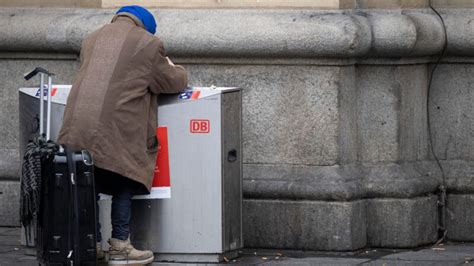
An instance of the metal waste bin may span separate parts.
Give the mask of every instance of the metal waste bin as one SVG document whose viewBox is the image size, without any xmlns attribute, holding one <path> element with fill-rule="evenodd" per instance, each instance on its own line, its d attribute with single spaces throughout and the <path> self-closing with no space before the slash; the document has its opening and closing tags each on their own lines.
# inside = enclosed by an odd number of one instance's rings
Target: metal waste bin
<svg viewBox="0 0 474 266">
<path fill-rule="evenodd" d="M 167 131 L 167 139 L 159 132 L 160 148 L 167 141 L 169 160 L 170 190 L 170 198 L 159 200 L 138 200 L 133 203 L 133 217 L 131 225 L 132 243 L 142 248 L 149 248 L 155 251 L 157 260 L 197 262 L 202 261 L 210 262 L 223 260 L 225 255 L 229 259 L 237 256 L 237 250 L 243 247 L 242 234 L 242 200 L 241 111 L 241 91 L 236 88 L 194 88 L 177 95 L 162 95 L 159 102 L 158 118 L 160 130 Z M 160 149 L 159 154 L 167 154 Z M 157 160 L 166 160 L 166 156 Z"/>
<path fill-rule="evenodd" d="M 216 262 L 237 257 L 239 249 L 243 247 L 242 228 L 242 180 L 241 127 L 241 92 L 239 88 L 195 87 L 178 94 L 160 95 L 159 99 L 157 135 L 160 143 L 152 192 L 150 195 L 135 197 L 132 206 L 131 236 L 133 244 L 138 248 L 146 248 L 154 251 L 156 260 L 191 262 Z M 37 126 L 36 117 L 38 111 L 39 97 L 38 88 L 21 88 L 20 93 L 20 138 L 21 152 Z M 56 139 L 62 120 L 66 100 L 70 90 L 69 85 L 54 85 L 52 91 L 52 140 Z M 100 215 L 103 239 L 110 237 L 110 200 L 105 200 L 100 203 Z"/>
</svg>

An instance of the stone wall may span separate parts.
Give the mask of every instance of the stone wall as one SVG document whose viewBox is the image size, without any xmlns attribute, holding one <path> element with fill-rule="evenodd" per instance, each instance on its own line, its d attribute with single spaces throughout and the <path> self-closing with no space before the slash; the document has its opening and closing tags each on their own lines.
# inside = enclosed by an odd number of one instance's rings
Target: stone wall
<svg viewBox="0 0 474 266">
<path fill-rule="evenodd" d="M 182 0 L 178 1 L 174 0 L 140 0 L 133 3 L 148 7 L 173 8 L 298 8 L 321 9 L 343 9 L 366 8 L 382 9 L 415 8 L 428 8 L 430 1 L 433 6 L 440 8 L 470 8 L 474 7 L 474 3 L 470 0 L 300 0 L 296 1 L 292 0 Z M 59 7 L 82 8 L 116 8 L 125 5 L 129 5 L 131 1 L 125 0 L 0 0 L 0 6 L 5 7 Z"/>
<path fill-rule="evenodd" d="M 436 71 L 429 95 L 428 86 L 431 70 L 443 48 L 445 34 L 440 20 L 428 9 L 331 11 L 305 10 L 245 10 L 168 9 L 154 11 L 158 19 L 158 33 L 163 39 L 170 56 L 189 70 L 190 85 L 201 86 L 212 85 L 243 87 L 244 209 L 244 239 L 246 247 L 281 248 L 319 250 L 354 250 L 366 247 L 414 247 L 435 242 L 437 235 L 438 207 L 438 188 L 442 183 L 442 176 L 430 152 L 427 124 L 427 96 L 431 97 L 430 111 L 434 150 L 440 159 L 447 179 L 448 193 L 448 238 L 459 241 L 474 241 L 474 235 L 470 229 L 474 224 L 473 211 L 474 172 L 473 73 L 474 39 L 471 22 L 474 18 L 474 9 L 446 9 L 441 12 L 447 24 L 448 47 L 446 56 Z M 56 83 L 71 83 L 78 65 L 77 58 L 82 37 L 110 20 L 112 10 L 88 9 L 4 9 L 0 11 L 0 31 L 0 79 L 3 85 L 0 103 L 3 138 L 0 142 L 0 188 L 0 213 L 9 211 L 13 215 L 0 218 L 2 224 L 17 225 L 16 209 L 6 202 L 17 202 L 18 171 L 19 163 L 17 136 L 18 121 L 17 87 L 35 84 L 22 81 L 22 74 L 39 64 L 58 74 Z"/>
</svg>

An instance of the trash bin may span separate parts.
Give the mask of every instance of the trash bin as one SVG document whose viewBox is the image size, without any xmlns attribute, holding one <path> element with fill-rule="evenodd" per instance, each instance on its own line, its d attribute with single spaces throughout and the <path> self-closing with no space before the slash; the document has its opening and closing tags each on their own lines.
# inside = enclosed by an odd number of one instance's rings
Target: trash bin
<svg viewBox="0 0 474 266">
<path fill-rule="evenodd" d="M 170 198 L 159 200 L 138 200 L 133 203 L 133 219 L 131 225 L 132 243 L 142 248 L 150 248 L 155 252 L 158 260 L 198 262 L 212 262 L 224 260 L 224 256 L 229 259 L 237 256 L 237 250 L 243 247 L 242 234 L 242 198 L 241 113 L 241 90 L 234 88 L 194 88 L 177 95 L 161 96 L 158 113 L 160 147 L 157 164 L 169 158 Z M 167 143 L 168 151 L 161 150 Z"/>
<path fill-rule="evenodd" d="M 159 100 L 157 136 L 160 142 L 151 195 L 135 197 L 132 206 L 131 236 L 133 244 L 138 248 L 147 248 L 155 252 L 155 259 L 163 261 L 202 262 L 216 262 L 237 257 L 239 249 L 243 247 L 242 230 L 242 169 L 241 136 L 241 92 L 239 88 L 193 87 L 178 94 L 160 95 Z M 37 126 L 36 117 L 38 111 L 39 97 L 38 88 L 21 88 L 20 93 L 20 138 L 21 152 Z M 54 85 L 52 91 L 52 139 L 55 140 L 59 131 L 66 101 L 71 86 L 63 85 Z M 105 198 L 99 205 L 103 239 L 110 237 L 110 201 Z"/>
</svg>

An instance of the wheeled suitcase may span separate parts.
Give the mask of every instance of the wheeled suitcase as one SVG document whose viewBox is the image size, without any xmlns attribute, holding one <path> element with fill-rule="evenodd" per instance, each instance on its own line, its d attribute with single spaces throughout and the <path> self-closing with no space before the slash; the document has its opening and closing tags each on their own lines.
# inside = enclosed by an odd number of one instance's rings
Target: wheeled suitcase
<svg viewBox="0 0 474 266">
<path fill-rule="evenodd" d="M 29 79 L 39 73 L 41 74 L 40 95 L 44 96 L 43 92 L 44 84 L 44 75 L 48 75 L 47 108 L 46 134 L 41 141 L 41 135 L 38 146 L 43 150 L 41 157 L 41 164 L 40 201 L 37 222 L 37 237 L 36 241 L 37 257 L 40 264 L 49 265 L 96 265 L 96 200 L 93 162 L 90 154 L 85 150 L 75 151 L 50 141 L 51 90 L 52 86 L 52 74 L 41 68 L 37 68 L 24 77 Z M 43 97 L 40 97 L 40 134 L 44 124 L 43 111 Z"/>
<path fill-rule="evenodd" d="M 93 165 L 90 154 L 86 151 L 73 151 L 60 147 L 58 152 L 52 157 L 44 162 L 42 174 L 43 178 L 39 218 L 38 223 L 37 253 L 39 262 L 48 265 L 96 265 L 96 209 L 93 169 Z"/>
</svg>

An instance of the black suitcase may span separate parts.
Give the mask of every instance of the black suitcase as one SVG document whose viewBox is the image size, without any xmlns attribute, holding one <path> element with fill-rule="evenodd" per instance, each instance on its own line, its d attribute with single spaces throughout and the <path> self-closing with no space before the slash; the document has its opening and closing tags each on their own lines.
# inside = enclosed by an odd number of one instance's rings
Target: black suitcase
<svg viewBox="0 0 474 266">
<path fill-rule="evenodd" d="M 93 163 L 91 156 L 87 151 L 75 151 L 48 141 L 39 141 L 39 145 L 53 147 L 48 149 L 42 149 L 49 151 L 43 153 L 41 160 L 41 172 L 40 207 L 37 219 L 37 237 L 36 241 L 37 257 L 40 264 L 51 265 L 96 265 L 96 200 Z M 51 74 L 43 69 L 37 68 L 26 76 L 30 78 L 37 73 L 48 75 L 48 83 L 51 88 Z M 47 120 L 50 120 L 51 102 L 50 93 L 48 92 Z M 46 125 L 46 140 L 49 139 L 50 132 L 49 123 Z M 40 123 L 43 123 L 43 116 L 40 110 Z"/>
<path fill-rule="evenodd" d="M 70 151 L 66 148 L 60 147 L 58 152 L 49 160 L 44 163 L 42 173 L 43 179 L 37 233 L 37 254 L 39 262 L 48 265 L 96 265 L 96 208 L 93 169 L 93 165 L 90 154 L 86 151 Z"/>
</svg>

